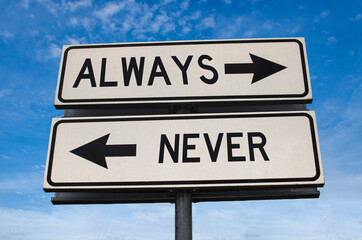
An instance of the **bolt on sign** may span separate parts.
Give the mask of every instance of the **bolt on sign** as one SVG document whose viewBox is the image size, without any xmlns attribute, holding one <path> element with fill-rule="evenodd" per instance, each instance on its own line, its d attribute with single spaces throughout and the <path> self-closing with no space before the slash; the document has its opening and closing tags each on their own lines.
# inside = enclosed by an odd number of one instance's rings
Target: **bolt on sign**
<svg viewBox="0 0 362 240">
<path fill-rule="evenodd" d="M 296 102 L 311 103 L 312 97 L 304 38 L 281 38 L 274 39 L 228 40 L 163 42 L 85 45 L 64 46 L 62 54 L 55 104 L 56 108 L 75 108 L 90 105 L 97 106 L 127 104 L 211 103 L 220 102 Z"/>
</svg>

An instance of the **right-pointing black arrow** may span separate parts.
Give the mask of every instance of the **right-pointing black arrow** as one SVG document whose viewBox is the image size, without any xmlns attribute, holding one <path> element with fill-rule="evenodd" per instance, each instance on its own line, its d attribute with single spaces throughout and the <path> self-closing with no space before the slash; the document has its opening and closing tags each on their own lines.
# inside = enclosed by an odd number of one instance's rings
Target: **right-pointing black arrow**
<svg viewBox="0 0 362 240">
<path fill-rule="evenodd" d="M 109 145 L 106 145 L 108 139 L 111 134 L 106 135 L 70 151 L 72 153 L 88 160 L 105 168 L 108 168 L 105 157 L 115 157 L 132 156 L 136 156 L 136 144 Z"/>
<path fill-rule="evenodd" d="M 242 74 L 253 73 L 254 75 L 253 74 L 252 84 L 258 81 L 282 70 L 286 68 L 285 66 L 281 65 L 249 53 L 250 56 L 253 62 L 254 63 L 226 63 L 225 66 L 225 74 Z"/>
</svg>

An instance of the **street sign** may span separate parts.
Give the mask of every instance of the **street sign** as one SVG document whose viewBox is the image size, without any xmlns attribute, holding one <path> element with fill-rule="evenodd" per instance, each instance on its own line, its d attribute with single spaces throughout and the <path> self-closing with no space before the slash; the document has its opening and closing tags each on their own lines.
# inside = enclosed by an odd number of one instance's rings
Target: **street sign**
<svg viewBox="0 0 362 240">
<path fill-rule="evenodd" d="M 44 191 L 104 190 L 109 189 L 118 190 L 194 188 L 204 188 L 220 189 L 241 187 L 322 186 L 324 182 L 314 112 L 308 111 L 296 111 L 292 112 L 208 114 L 141 116 L 66 118 L 53 119 L 44 184 Z"/>
<path fill-rule="evenodd" d="M 260 39 L 236 40 L 161 42 L 64 46 L 61 60 L 55 105 L 57 109 L 90 106 L 129 104 L 202 103 L 239 102 L 294 102 L 311 103 L 312 97 L 304 38 L 283 38 L 279 39 Z"/>
</svg>

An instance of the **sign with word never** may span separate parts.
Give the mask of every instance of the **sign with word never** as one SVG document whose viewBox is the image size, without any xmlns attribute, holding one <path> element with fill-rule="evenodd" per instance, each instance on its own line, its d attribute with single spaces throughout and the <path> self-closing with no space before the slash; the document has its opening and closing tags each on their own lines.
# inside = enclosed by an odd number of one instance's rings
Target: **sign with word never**
<svg viewBox="0 0 362 240">
<path fill-rule="evenodd" d="M 282 38 L 280 39 L 261 39 L 239 40 L 161 42 L 64 46 L 60 68 L 55 105 L 59 109 L 81 107 L 86 105 L 149 104 L 176 103 L 254 102 L 279 101 L 311 103 L 312 97 L 304 38 Z"/>
<path fill-rule="evenodd" d="M 218 188 L 241 187 L 304 186 L 322 186 L 324 182 L 314 112 L 308 111 L 292 112 L 209 114 L 145 116 L 63 118 L 53 119 L 44 184 L 44 191 L 56 191 L 120 189 Z"/>
</svg>

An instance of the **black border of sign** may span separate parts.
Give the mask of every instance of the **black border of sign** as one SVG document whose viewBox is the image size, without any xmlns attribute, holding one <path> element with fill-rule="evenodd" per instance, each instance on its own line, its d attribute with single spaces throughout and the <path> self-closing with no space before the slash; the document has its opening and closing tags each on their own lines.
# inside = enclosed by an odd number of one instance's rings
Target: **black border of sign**
<svg viewBox="0 0 362 240">
<path fill-rule="evenodd" d="M 220 115 L 176 116 L 135 117 L 118 118 L 114 118 L 70 119 L 72 118 L 60 120 L 54 124 L 51 136 L 49 159 L 48 168 L 46 179 L 49 185 L 61 188 L 58 190 L 65 190 L 60 187 L 72 187 L 71 190 L 77 190 L 77 187 L 83 187 L 82 190 L 85 187 L 95 187 L 92 189 L 103 189 L 107 186 L 108 187 L 123 186 L 123 189 L 132 189 L 132 186 L 144 186 L 145 190 L 147 185 L 154 185 L 159 186 L 172 185 L 174 186 L 168 188 L 177 188 L 177 185 L 189 185 L 196 184 L 200 185 L 207 184 L 214 184 L 213 188 L 220 184 L 226 184 L 269 183 L 308 182 L 312 182 L 318 179 L 321 173 L 320 169 L 317 143 L 313 119 L 312 116 L 304 112 L 294 112 L 292 113 L 263 113 L 259 114 L 255 113 L 247 114 Z M 90 183 L 80 182 L 60 182 L 56 183 L 51 180 L 51 176 L 57 128 L 60 124 L 65 123 L 113 122 L 134 121 L 140 121 L 171 120 L 176 121 L 180 120 L 205 119 L 218 119 L 241 118 L 290 117 L 296 117 L 296 116 L 309 118 L 313 149 L 314 153 L 316 174 L 312 177 L 292 178 L 282 178 L 243 180 L 239 179 L 227 180 L 204 180 L 196 181 L 198 180 L 190 181 L 158 181 L 136 182 L 94 182 Z M 51 189 L 55 191 L 58 189 Z"/>
<path fill-rule="evenodd" d="M 306 68 L 305 55 L 303 45 L 298 39 L 258 39 L 254 40 L 229 40 L 191 41 L 169 42 L 159 42 L 119 44 L 107 44 L 79 46 L 72 46 L 66 49 L 63 56 L 59 86 L 57 96 L 58 100 L 65 104 L 56 104 L 56 108 L 67 107 L 66 103 L 68 103 L 72 106 L 77 106 L 76 103 L 83 105 L 89 104 L 87 105 L 112 104 L 146 104 L 159 103 L 159 101 L 163 101 L 164 103 L 168 103 L 171 101 L 187 101 L 191 102 L 194 100 L 200 101 L 205 100 L 205 102 L 213 100 L 247 101 L 248 98 L 251 101 L 268 101 L 272 100 L 277 101 L 278 98 L 302 98 L 309 93 L 308 76 Z M 252 43 L 275 43 L 277 42 L 294 42 L 299 45 L 303 74 L 305 91 L 301 94 L 268 95 L 251 95 L 229 96 L 202 96 L 180 97 L 130 98 L 118 98 L 86 99 L 63 99 L 62 95 L 64 78 L 68 53 L 71 49 L 98 48 L 146 47 L 173 45 L 198 45 L 219 44 Z M 313 100 L 306 99 L 305 100 L 292 99 L 290 100 L 309 103 Z M 266 98 L 271 100 L 260 100 L 260 98 Z M 75 105 L 71 104 L 75 102 Z M 283 99 L 282 101 L 287 101 Z"/>
</svg>

